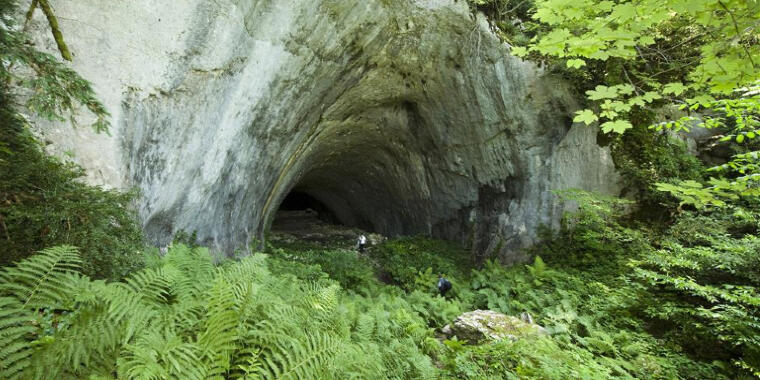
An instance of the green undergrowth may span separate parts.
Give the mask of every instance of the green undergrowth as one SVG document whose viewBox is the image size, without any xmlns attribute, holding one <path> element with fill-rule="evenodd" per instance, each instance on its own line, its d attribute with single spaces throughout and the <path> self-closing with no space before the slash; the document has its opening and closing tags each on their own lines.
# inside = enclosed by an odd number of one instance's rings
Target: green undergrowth
<svg viewBox="0 0 760 380">
<path fill-rule="evenodd" d="M 451 244 L 420 237 L 397 238 L 370 248 L 366 254 L 319 244 L 273 246 L 265 253 L 214 263 L 205 248 L 174 244 L 165 256 L 147 256 L 146 267 L 119 281 L 94 280 L 81 274 L 83 259 L 75 248 L 64 246 L 48 249 L 0 272 L 0 374 L 4 378 L 379 378 L 506 379 L 628 378 L 659 379 L 751 378 L 758 368 L 758 285 L 760 277 L 758 214 L 749 207 L 705 213 L 685 213 L 666 230 L 655 231 L 632 224 L 622 216 L 628 202 L 571 191 L 561 195 L 579 204 L 579 211 L 566 216 L 561 230 L 547 235 L 530 252 L 534 258 L 530 264 L 507 267 L 490 260 L 478 269 L 468 265 L 466 250 Z M 503 341 L 472 344 L 442 334 L 440 330 L 462 312 L 485 308 L 514 316 L 527 311 L 550 334 Z M 455 286 L 445 299 L 434 292 L 437 273 L 444 273 Z"/>
</svg>

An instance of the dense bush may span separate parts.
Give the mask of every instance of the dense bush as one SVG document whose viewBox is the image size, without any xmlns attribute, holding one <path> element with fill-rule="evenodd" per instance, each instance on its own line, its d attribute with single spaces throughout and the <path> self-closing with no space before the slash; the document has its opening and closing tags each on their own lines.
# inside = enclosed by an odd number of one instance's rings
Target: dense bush
<svg viewBox="0 0 760 380">
<path fill-rule="evenodd" d="M 705 167 L 694 155 L 688 153 L 685 143 L 665 133 L 653 133 L 645 127 L 638 126 L 628 131 L 620 138 L 612 143 L 612 152 L 616 167 L 623 177 L 626 196 L 637 199 L 639 211 L 636 216 L 640 219 L 659 220 L 666 220 L 670 219 L 669 211 L 678 206 L 678 199 L 665 192 L 652 191 L 657 183 L 676 183 L 687 180 L 703 180 Z M 644 116 L 638 125 L 648 125 L 654 118 Z"/>
<path fill-rule="evenodd" d="M 606 326 L 629 329 L 637 335 L 637 342 L 642 343 L 641 336 L 657 337 L 663 347 L 671 348 L 668 357 L 682 352 L 688 355 L 689 361 L 679 359 L 679 373 L 690 373 L 702 363 L 709 363 L 734 376 L 758 373 L 758 364 L 760 300 L 758 296 L 760 269 L 758 251 L 758 212 L 751 208 L 736 208 L 681 215 L 674 224 L 665 230 L 621 226 L 621 216 L 613 211 L 604 200 L 581 200 L 580 212 L 573 215 L 574 227 L 566 229 L 535 250 L 547 258 L 547 263 L 561 267 L 566 281 L 571 278 L 568 273 L 580 279 L 577 284 L 557 285 L 555 292 L 565 289 L 573 293 L 585 295 L 586 302 L 594 302 L 593 309 L 601 308 L 605 313 L 592 317 Z M 595 295 L 594 289 L 603 289 L 602 293 Z M 588 303 L 579 310 L 590 310 Z M 592 288 L 584 289 L 588 284 L 593 284 Z"/>
<path fill-rule="evenodd" d="M 81 168 L 47 155 L 18 118 L 0 98 L 0 149 L 0 218 L 0 265 L 6 265 L 26 257 L 43 248 L 55 245 L 67 244 L 79 247 L 83 260 L 82 267 L 83 273 L 98 278 L 118 279 L 141 265 L 142 230 L 130 206 L 134 195 L 105 190 L 84 184 L 80 180 L 84 173 Z"/>
<path fill-rule="evenodd" d="M 633 277 L 646 289 L 647 295 L 641 298 L 641 307 L 646 316 L 662 327 L 660 333 L 678 343 L 698 358 L 724 361 L 760 375 L 760 254 L 760 239 L 754 232 L 746 234 L 747 210 L 736 209 L 732 212 L 725 210 L 704 215 L 696 214 L 685 215 L 671 228 L 671 232 L 658 249 L 645 256 L 632 260 L 630 265 L 634 270 Z M 757 213 L 751 218 L 757 221 Z M 755 221 L 754 230 L 758 227 Z"/>
<path fill-rule="evenodd" d="M 4 0 L 0 5 L 0 266 L 27 257 L 36 251 L 53 245 L 66 244 L 77 245 L 81 250 L 83 272 L 94 277 L 117 279 L 141 265 L 142 236 L 139 224 L 128 207 L 133 195 L 119 193 L 85 185 L 79 181 L 84 174 L 81 168 L 46 155 L 42 147 L 32 136 L 24 121 L 14 107 L 25 106 L 26 110 L 52 120 L 74 120 L 73 114 L 76 109 L 87 110 L 97 118 L 92 128 L 102 133 L 108 129 L 108 114 L 103 106 L 96 98 L 90 84 L 70 68 L 48 54 L 37 51 L 14 21 L 18 3 L 13 0 Z M 19 104 L 11 92 L 22 92 L 25 103 Z"/>
</svg>

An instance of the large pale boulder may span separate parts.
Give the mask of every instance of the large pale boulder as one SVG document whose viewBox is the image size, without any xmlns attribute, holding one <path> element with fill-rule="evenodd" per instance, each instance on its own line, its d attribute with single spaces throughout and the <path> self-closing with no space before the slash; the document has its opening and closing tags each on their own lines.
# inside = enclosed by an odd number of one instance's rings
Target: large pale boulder
<svg viewBox="0 0 760 380">
<path fill-rule="evenodd" d="M 477 343 L 486 340 L 502 340 L 504 339 L 515 340 L 528 335 L 546 334 L 546 330 L 542 327 L 532 322 L 532 318 L 528 315 L 527 318 L 520 318 L 503 314 L 489 310 L 475 310 L 461 315 L 456 318 L 451 325 L 445 326 L 443 331 L 446 335 L 455 336 L 459 339 L 468 341 L 472 343 Z"/>
<path fill-rule="evenodd" d="M 563 210 L 552 190 L 573 187 L 616 193 L 619 183 L 607 149 L 596 146 L 596 129 L 572 123 L 572 112 L 578 108 L 564 83 L 531 64 L 509 55 L 509 48 L 496 38 L 482 16 L 473 15 L 464 0 L 199 0 L 167 1 L 143 0 L 51 0 L 74 58 L 72 66 L 91 82 L 113 117 L 111 135 L 96 135 L 85 128 L 71 129 L 69 125 L 40 123 L 40 132 L 53 152 L 69 152 L 88 170 L 90 182 L 117 188 L 137 188 L 141 195 L 137 206 L 148 237 L 157 245 L 166 244 L 177 231 L 196 232 L 200 242 L 228 252 L 264 238 L 280 202 L 294 189 L 320 200 L 341 222 L 388 236 L 420 233 L 462 241 L 477 255 L 520 261 L 520 248 L 533 242 L 539 224 L 556 225 Z M 44 17 L 39 11 L 29 25 L 37 46 L 57 54 Z M 84 125 L 88 115 L 77 116 Z"/>
</svg>

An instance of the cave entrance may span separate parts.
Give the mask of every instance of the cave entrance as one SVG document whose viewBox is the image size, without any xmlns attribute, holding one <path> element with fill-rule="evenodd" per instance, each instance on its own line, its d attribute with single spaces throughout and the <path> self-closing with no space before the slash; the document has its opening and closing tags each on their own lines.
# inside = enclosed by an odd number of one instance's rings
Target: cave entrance
<svg viewBox="0 0 760 380">
<path fill-rule="evenodd" d="M 300 236 L 312 234 L 318 231 L 324 230 L 326 226 L 333 226 L 338 227 L 343 225 L 334 212 L 322 202 L 308 193 L 298 190 L 292 190 L 280 204 L 272 224 L 271 230 L 274 232 L 282 232 Z"/>
</svg>

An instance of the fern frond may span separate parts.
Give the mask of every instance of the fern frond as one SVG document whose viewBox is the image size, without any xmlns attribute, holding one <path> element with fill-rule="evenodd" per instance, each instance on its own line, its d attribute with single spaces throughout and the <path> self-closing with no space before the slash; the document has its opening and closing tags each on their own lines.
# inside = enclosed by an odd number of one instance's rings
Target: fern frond
<svg viewBox="0 0 760 380">
<path fill-rule="evenodd" d="M 127 343 L 131 338 L 135 332 L 147 325 L 152 320 L 160 315 L 158 306 L 151 302 L 150 297 L 147 300 L 142 293 L 134 291 L 134 288 L 128 286 L 122 283 L 109 283 L 98 287 L 98 291 L 102 296 L 105 302 L 106 306 L 104 311 L 108 318 L 115 324 L 124 324 L 123 333 L 121 338 L 123 343 Z"/>
<path fill-rule="evenodd" d="M 16 266 L 4 268 L 0 274 L 0 295 L 12 296 L 22 302 L 22 307 L 31 309 L 54 308 L 64 305 L 71 295 L 72 281 L 71 274 L 77 273 L 82 262 L 76 248 L 69 246 L 59 246 L 42 250 L 37 254 L 19 262 Z"/>
<path fill-rule="evenodd" d="M 262 254 L 256 254 L 244 258 L 239 262 L 219 268 L 219 274 L 227 279 L 231 281 L 262 282 L 265 280 L 271 280 L 270 273 L 266 264 L 266 256 Z"/>
<path fill-rule="evenodd" d="M 325 286 L 315 283 L 307 283 L 307 285 L 303 287 L 302 302 L 307 308 L 314 312 L 317 317 L 323 317 L 332 313 L 335 309 L 338 303 L 340 287 L 336 284 Z"/>
<path fill-rule="evenodd" d="M 353 332 L 353 336 L 356 341 L 363 342 L 367 342 L 371 340 L 373 336 L 375 328 L 375 320 L 372 316 L 363 314 L 358 317 L 355 328 Z"/>
<path fill-rule="evenodd" d="M 214 285 L 207 295 L 208 300 L 207 313 L 205 324 L 205 331 L 198 337 L 198 343 L 206 355 L 211 360 L 210 375 L 220 376 L 231 368 L 231 356 L 236 347 L 235 343 L 238 338 L 239 315 L 235 306 L 233 288 L 221 277 L 215 281 Z"/>
<path fill-rule="evenodd" d="M 146 300 L 150 301 L 157 304 L 165 304 L 168 300 L 168 296 L 170 293 L 170 284 L 162 268 L 149 268 L 136 272 L 127 278 L 125 286 Z"/>
<path fill-rule="evenodd" d="M 14 379 L 20 377 L 22 371 L 30 365 L 29 359 L 33 352 L 28 336 L 36 330 L 30 322 L 33 318 L 31 312 L 23 309 L 21 304 L 17 299 L 10 297 L 0 297 L 0 378 L 7 379 Z"/>
<path fill-rule="evenodd" d="M 117 352 L 122 342 L 121 337 L 122 333 L 121 324 L 113 322 L 105 312 L 105 305 L 101 304 L 81 307 L 69 315 L 66 328 L 59 326 L 59 330 L 52 336 L 49 344 L 38 345 L 33 359 L 35 364 L 30 372 L 30 377 L 39 378 L 55 378 L 58 373 L 67 374 L 71 377 L 79 378 L 84 377 L 93 371 L 106 372 L 111 372 L 115 366 Z"/>
<path fill-rule="evenodd" d="M 205 379 L 208 374 L 200 355 L 201 349 L 195 344 L 183 341 L 182 338 L 170 332 L 153 330 L 143 331 L 133 344 L 126 345 L 122 351 L 118 363 L 120 377 L 138 379 Z"/>
<path fill-rule="evenodd" d="M 171 292 L 178 300 L 183 301 L 197 297 L 208 289 L 213 280 L 215 272 L 211 256 L 206 248 L 190 248 L 184 245 L 179 244 L 172 246 L 167 254 L 162 261 L 164 273 L 171 286 Z"/>
<path fill-rule="evenodd" d="M 325 369 L 330 363 L 335 353 L 341 345 L 341 341 L 332 336 L 318 332 L 309 334 L 303 342 L 294 339 L 282 344 L 278 344 L 270 351 L 265 354 L 263 360 L 264 364 L 264 377 L 271 379 L 295 379 L 318 378 L 324 376 Z"/>
<path fill-rule="evenodd" d="M 260 358 L 261 354 L 261 350 L 258 348 L 246 348 L 237 351 L 236 356 L 233 360 L 233 364 L 232 369 L 228 376 L 230 379 L 245 379 L 247 380 L 260 379 L 260 374 L 263 368 L 263 365 Z"/>
</svg>

